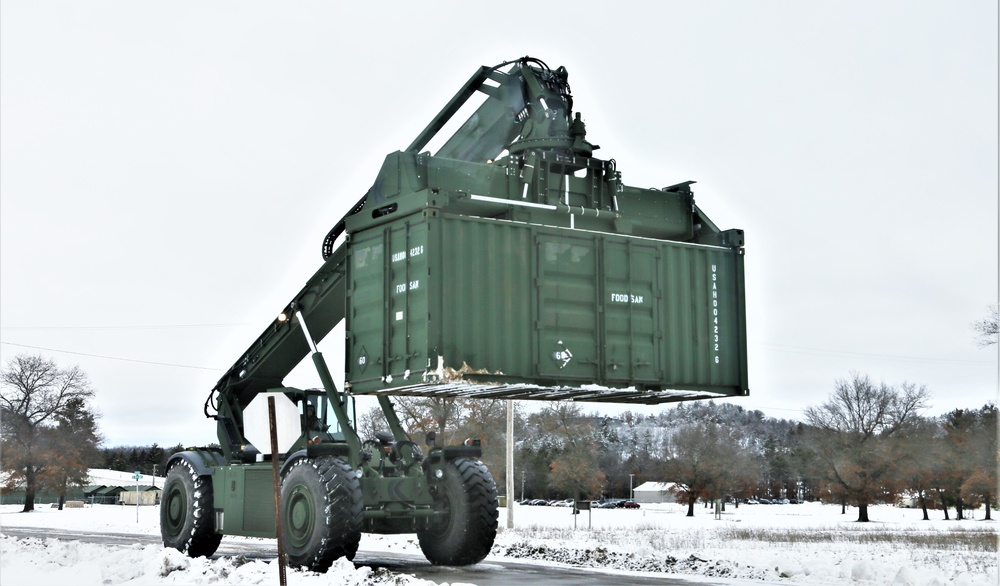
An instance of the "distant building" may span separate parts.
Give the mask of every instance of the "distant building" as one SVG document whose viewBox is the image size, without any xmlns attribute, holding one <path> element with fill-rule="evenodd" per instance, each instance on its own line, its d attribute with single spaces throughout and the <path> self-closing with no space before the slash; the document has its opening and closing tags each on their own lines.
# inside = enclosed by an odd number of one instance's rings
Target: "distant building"
<svg viewBox="0 0 1000 586">
<path fill-rule="evenodd" d="M 119 495 L 119 501 L 127 505 L 136 505 L 137 498 L 140 506 L 151 505 L 158 505 L 160 501 L 161 489 L 157 487 L 140 485 L 137 492 L 136 486 L 130 487 L 122 491 Z"/>
<path fill-rule="evenodd" d="M 120 494 L 126 489 L 120 486 L 103 486 L 103 487 L 91 493 L 88 502 L 92 504 L 117 504 L 120 499 Z"/>
<path fill-rule="evenodd" d="M 90 469 L 87 486 L 71 486 L 67 488 L 65 500 L 78 500 L 90 504 L 116 504 L 126 502 L 135 505 L 136 480 L 133 472 L 128 472 L 104 469 Z M 164 477 L 150 475 L 140 475 L 140 505 L 158 504 Z M 11 489 L 0 490 L 0 504 L 23 504 L 25 499 L 24 487 L 15 487 Z M 59 500 L 59 493 L 51 490 L 42 490 L 35 493 L 35 505 L 55 503 Z M 129 490 L 133 493 L 130 498 L 121 496 Z M 141 494 L 155 488 L 153 493 L 146 495 Z M 0 476 L 0 481 L 6 480 Z"/>
<path fill-rule="evenodd" d="M 644 483 L 633 489 L 634 499 L 637 503 L 676 503 L 677 501 L 673 490 L 676 485 L 675 483 L 661 482 L 650 482 Z"/>
</svg>

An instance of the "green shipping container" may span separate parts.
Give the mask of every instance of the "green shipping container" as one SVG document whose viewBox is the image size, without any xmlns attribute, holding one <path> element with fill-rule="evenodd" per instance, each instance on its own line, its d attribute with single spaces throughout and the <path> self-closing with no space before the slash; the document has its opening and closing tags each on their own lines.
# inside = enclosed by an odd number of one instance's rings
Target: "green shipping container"
<svg viewBox="0 0 1000 586">
<path fill-rule="evenodd" d="M 446 213 L 425 209 L 352 233 L 348 249 L 347 381 L 350 392 L 502 398 L 655 403 L 748 394 L 742 249 L 671 241 Z"/>
</svg>

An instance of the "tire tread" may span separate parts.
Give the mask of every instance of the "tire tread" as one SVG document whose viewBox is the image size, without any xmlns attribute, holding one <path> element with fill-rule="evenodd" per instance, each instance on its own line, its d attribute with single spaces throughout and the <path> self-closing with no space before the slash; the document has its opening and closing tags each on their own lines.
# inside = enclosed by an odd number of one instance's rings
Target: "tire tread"
<svg viewBox="0 0 1000 586">
<path fill-rule="evenodd" d="M 497 492 L 495 483 L 488 469 L 480 461 L 467 458 L 456 458 L 448 463 L 449 473 L 455 473 L 460 484 L 457 494 L 461 502 L 452 504 L 450 514 L 465 515 L 464 519 L 452 519 L 445 530 L 441 531 L 432 526 L 418 529 L 418 540 L 422 550 L 429 561 L 436 565 L 470 565 L 480 562 L 489 554 L 496 537 L 498 513 Z M 438 490 L 448 490 L 444 485 Z"/>
</svg>

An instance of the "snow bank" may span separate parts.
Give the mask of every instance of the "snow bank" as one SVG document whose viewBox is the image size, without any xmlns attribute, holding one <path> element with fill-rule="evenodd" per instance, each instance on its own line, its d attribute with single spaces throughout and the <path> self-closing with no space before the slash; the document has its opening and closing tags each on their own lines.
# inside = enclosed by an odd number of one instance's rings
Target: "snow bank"
<svg viewBox="0 0 1000 586">
<path fill-rule="evenodd" d="M 872 523 L 856 523 L 856 508 L 841 516 L 839 506 L 812 504 L 795 505 L 747 505 L 728 509 L 718 521 L 709 509 L 696 509 L 696 517 L 686 517 L 686 505 L 673 504 L 642 505 L 643 509 L 582 511 L 575 522 L 569 508 L 519 507 L 514 514 L 530 520 L 531 525 L 501 531 L 493 552 L 498 557 L 518 557 L 587 568 L 611 568 L 627 571 L 653 572 L 738 580 L 762 580 L 768 583 L 934 586 L 958 584 L 992 586 L 998 584 L 997 523 L 972 520 L 958 521 L 921 521 L 922 511 L 885 506 L 870 508 Z"/>
<path fill-rule="evenodd" d="M 749 582 L 795 585 L 992 586 L 997 584 L 997 523 L 980 520 L 921 521 L 921 511 L 877 506 L 871 510 L 872 523 L 854 523 L 856 510 L 841 516 L 839 506 L 805 505 L 756 505 L 730 509 L 717 521 L 709 509 L 696 509 L 696 517 L 686 517 L 684 505 L 645 505 L 639 510 L 599 509 L 573 516 L 569 507 L 515 507 L 515 529 L 505 529 L 506 509 L 500 509 L 501 528 L 495 546 L 483 565 L 501 564 L 514 558 L 546 565 L 620 571 L 622 584 L 628 583 L 628 574 L 683 576 L 712 583 L 745 584 Z M 240 584 L 277 583 L 277 565 L 272 561 L 250 560 L 239 555 L 192 559 L 160 546 L 110 546 L 55 539 L 20 539 L 4 536 L 0 538 L 0 574 L 4 586 L 22 584 Z M 159 535 L 157 507 L 138 507 L 128 507 L 102 505 L 62 511 L 45 508 L 23 515 L 17 506 L 0 506 L 0 529 L 18 526 L 103 533 Z M 407 575 L 363 567 L 341 560 L 325 575 L 289 569 L 290 584 L 424 585 L 435 583 Z M 382 552 L 422 555 L 414 535 L 364 535 L 359 548 L 370 560 Z M 238 551 L 273 544 L 273 540 L 226 537 L 222 542 L 227 551 Z"/>
<path fill-rule="evenodd" d="M 241 556 L 221 556 L 214 559 L 190 558 L 175 550 L 156 545 L 100 545 L 54 538 L 18 538 L 0 535 L 0 582 L 5 586 L 38 586 L 44 584 L 58 584 L 66 586 L 184 584 L 278 584 L 278 565 L 273 561 L 249 560 Z M 30 513 L 20 513 L 20 505 L 0 505 L 0 534 L 7 527 L 25 527 L 113 534 L 159 535 L 159 508 L 110 505 L 98 505 L 60 511 L 45 507 Z M 358 567 L 346 560 L 337 560 L 325 575 L 291 568 L 286 569 L 289 583 L 302 586 L 335 584 L 347 586 L 361 585 L 428 586 L 437 583 L 382 569 Z M 226 537 L 222 544 L 258 543 L 265 541 Z"/>
<path fill-rule="evenodd" d="M 276 562 L 250 561 L 241 556 L 212 559 L 188 557 L 175 550 L 154 546 L 107 546 L 55 539 L 19 539 L 0 535 L 0 571 L 4 586 L 37 586 L 41 584 L 55 584 L 79 586 L 177 584 L 222 584 L 245 585 L 278 583 L 278 568 Z M 326 574 L 287 568 L 288 583 L 303 586 L 336 584 L 346 586 L 377 585 L 415 586 L 432 585 L 436 583 L 381 569 L 377 570 L 367 567 L 356 568 L 352 562 L 342 559 L 336 561 Z"/>
</svg>

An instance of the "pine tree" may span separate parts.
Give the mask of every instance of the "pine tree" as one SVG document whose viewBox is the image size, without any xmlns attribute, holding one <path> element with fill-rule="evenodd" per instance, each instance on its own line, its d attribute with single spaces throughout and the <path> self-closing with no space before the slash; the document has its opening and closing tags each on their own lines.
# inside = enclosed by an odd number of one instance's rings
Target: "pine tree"
<svg viewBox="0 0 1000 586">
<path fill-rule="evenodd" d="M 87 485 L 89 475 L 89 463 L 98 452 L 101 440 L 97 425 L 97 417 L 82 398 L 74 398 L 67 402 L 66 408 L 56 415 L 57 425 L 43 430 L 43 436 L 41 458 L 46 463 L 39 477 L 41 484 L 58 492 L 59 496 L 58 508 L 62 510 L 69 487 Z"/>
</svg>

